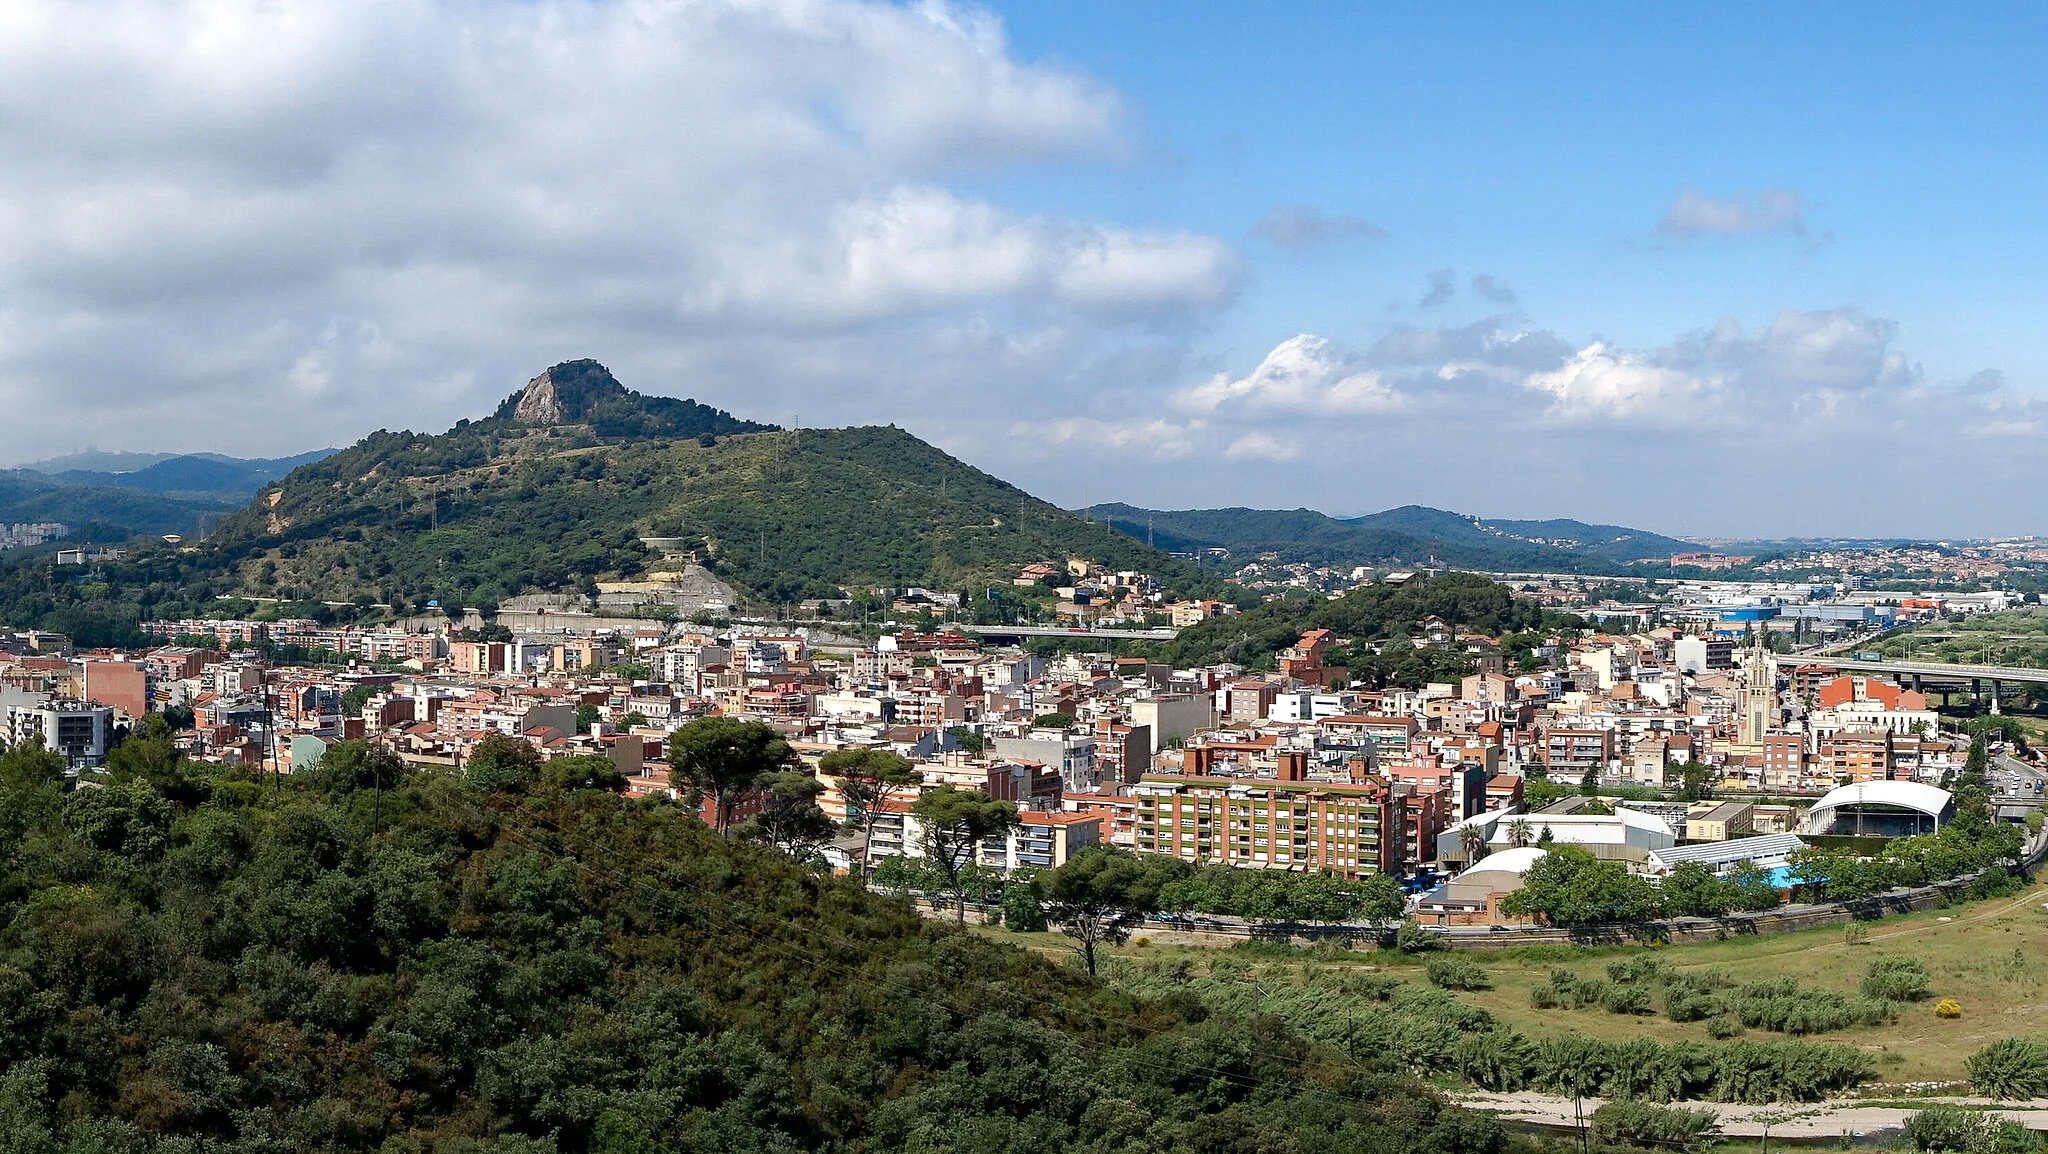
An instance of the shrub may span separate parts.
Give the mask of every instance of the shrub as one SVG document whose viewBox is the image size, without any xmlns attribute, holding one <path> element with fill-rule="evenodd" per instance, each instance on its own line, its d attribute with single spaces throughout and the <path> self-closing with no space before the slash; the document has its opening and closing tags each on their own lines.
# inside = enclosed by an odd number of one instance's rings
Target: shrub
<svg viewBox="0 0 2048 1154">
<path fill-rule="evenodd" d="M 1746 984 L 1728 1004 L 1728 1009 L 1746 1026 L 1797 1035 L 1827 1032 L 1859 1025 L 1876 1025 L 1895 1020 L 1897 1014 L 1891 1003 L 1864 998 L 1851 998 L 1832 991 L 1803 988 L 1796 979 L 1786 978 Z"/>
<path fill-rule="evenodd" d="M 1972 899 L 1979 899 L 2009 896 L 2024 888 L 2025 883 L 2013 875 L 2004 865 L 1991 865 L 1971 881 L 1967 895 Z"/>
<path fill-rule="evenodd" d="M 1645 1014 L 1651 1012 L 1651 991 L 1642 985 L 1630 984 L 1618 984 L 1608 987 L 1601 1004 L 1608 1012 L 1620 1014 Z"/>
<path fill-rule="evenodd" d="M 1689 1150 L 1707 1148 L 1718 1123 L 1714 1111 L 1661 1106 L 1639 1101 L 1614 1101 L 1601 1105 L 1591 1116 L 1591 1132 L 1596 1141 L 1606 1144 Z"/>
<path fill-rule="evenodd" d="M 1673 1022 L 1690 1022 L 1708 1019 L 1722 1014 L 1724 1009 L 1721 999 L 1713 994 L 1671 989 L 1666 992 L 1666 1015 Z"/>
<path fill-rule="evenodd" d="M 1410 920 L 1402 923 L 1395 933 L 1395 946 L 1401 952 L 1409 954 L 1443 950 L 1449 948 L 1442 935 L 1423 929 L 1416 921 Z"/>
<path fill-rule="evenodd" d="M 1573 984 L 1566 1001 L 1574 1008 L 1603 1005 L 1608 989 L 1608 983 L 1601 979 L 1580 979 Z"/>
<path fill-rule="evenodd" d="M 1559 992 L 1550 982 L 1546 981 L 1532 986 L 1529 995 L 1530 1006 L 1537 1009 L 1554 1009 L 1560 1005 L 1561 999 Z"/>
<path fill-rule="evenodd" d="M 1999 1115 L 1952 1106 L 1935 1106 L 1915 1113 L 1906 1120 L 1905 1132 L 1917 1150 L 1955 1152 L 1962 1154 L 2029 1154 L 2040 1149 L 2039 1140 L 2025 1127 Z"/>
<path fill-rule="evenodd" d="M 1666 980 L 1671 974 L 1670 966 L 1664 959 L 1645 954 L 1627 960 L 1610 963 L 1606 968 L 1607 978 L 1614 983 L 1649 984 Z"/>
<path fill-rule="evenodd" d="M 1388 975 L 1376 974 L 1355 974 L 1343 976 L 1337 986 L 1340 992 L 1378 1002 L 1386 1002 L 1393 996 L 1396 990 L 1404 984 L 1402 979 Z"/>
<path fill-rule="evenodd" d="M 1485 1009 L 1463 1003 L 1443 990 L 1424 987 L 1405 986 L 1395 991 L 1389 1002 L 1390 1008 L 1398 1014 L 1427 1021 L 1441 1023 L 1460 1031 L 1491 1030 L 1495 1025 L 1495 1018 Z"/>
<path fill-rule="evenodd" d="M 1499 1092 L 1511 1092 L 1525 1088 L 1536 1065 L 1537 1053 L 1535 1044 L 1519 1033 L 1509 1030 L 1494 1030 L 1466 1035 L 1453 1047 L 1453 1060 L 1461 1077 L 1482 1089 Z"/>
<path fill-rule="evenodd" d="M 1952 999 L 1944 999 L 1935 1006 L 1934 1012 L 1937 1016 L 1944 1019 L 1956 1019 L 1962 1017 L 1962 1008 L 1959 1003 Z"/>
<path fill-rule="evenodd" d="M 1706 1029 L 1709 1036 L 1718 1040 L 1724 1040 L 1738 1036 L 1744 1032 L 1742 1024 L 1732 1018 L 1723 1015 L 1709 1018 L 1706 1023 Z"/>
<path fill-rule="evenodd" d="M 1898 1001 L 1921 1001 L 1931 996 L 1928 975 L 1922 963 L 1915 959 L 1899 957 L 1878 958 L 1870 963 L 1862 980 L 1862 992 L 1868 998 Z"/>
<path fill-rule="evenodd" d="M 1992 1043 L 1972 1054 L 1967 1063 L 1968 1078 L 1976 1089 L 1992 1097 L 2014 1099 L 2036 1097 L 2048 1091 L 2048 1043 L 2026 1038 L 2006 1038 Z"/>
<path fill-rule="evenodd" d="M 1427 977 L 1430 983 L 1443 989 L 1470 990 L 1492 989 L 1492 982 L 1486 969 L 1470 958 L 1454 954 L 1431 960 L 1427 966 Z"/>
</svg>

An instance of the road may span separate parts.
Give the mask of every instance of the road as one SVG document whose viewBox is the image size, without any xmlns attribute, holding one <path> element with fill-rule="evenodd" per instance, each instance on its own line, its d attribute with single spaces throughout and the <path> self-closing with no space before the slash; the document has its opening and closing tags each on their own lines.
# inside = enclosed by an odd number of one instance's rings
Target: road
<svg viewBox="0 0 2048 1154">
<path fill-rule="evenodd" d="M 1721 1135 L 1737 1138 L 1760 1138 L 1766 1136 L 1786 1138 L 1835 1138 L 1845 1134 L 1863 1136 L 1901 1128 L 1918 1109 L 1866 1104 L 1859 1099 L 1836 1099 L 1821 1102 L 1767 1105 L 1703 1102 L 1678 1103 L 1686 1107 L 1708 1109 L 1718 1116 Z M 1453 1093 L 1450 1098 L 1462 1105 L 1492 1113 L 1509 1120 L 1548 1127 L 1574 1128 L 1577 1122 L 1572 1098 L 1525 1091 L 1501 1094 L 1481 1092 Z M 1942 1097 L 1925 1099 L 1925 1105 L 1949 1104 L 1997 1107 L 2002 1115 L 2035 1131 L 2048 1130 L 2048 1101 L 2006 1102 L 1982 1098 Z M 1589 1116 L 1604 1100 L 1589 1098 L 1583 1101 L 1583 1113 Z"/>
<path fill-rule="evenodd" d="M 2005 754 L 2000 754 L 1994 759 L 1992 775 L 1995 799 L 2001 802 L 2022 801 L 2040 801 L 2048 796 L 2048 774 L 2040 769 Z"/>
</svg>

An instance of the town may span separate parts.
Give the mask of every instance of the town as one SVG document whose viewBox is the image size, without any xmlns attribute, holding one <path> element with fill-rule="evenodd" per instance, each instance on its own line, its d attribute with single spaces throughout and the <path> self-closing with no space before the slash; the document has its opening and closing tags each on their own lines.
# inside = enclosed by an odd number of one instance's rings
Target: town
<svg viewBox="0 0 2048 1154">
<path fill-rule="evenodd" d="M 361 628 L 294 619 L 149 621 L 157 646 L 83 651 L 51 632 L 0 633 L 0 735 L 60 752 L 78 782 L 97 781 L 112 746 L 152 713 L 179 721 L 178 741 L 193 759 L 283 776 L 308 770 L 339 742 L 372 742 L 410 763 L 461 768 L 486 740 L 522 742 L 539 758 L 604 757 L 633 796 L 683 797 L 667 754 L 676 731 L 709 715 L 762 723 L 787 740 L 818 785 L 816 805 L 838 828 L 814 847 L 830 867 L 868 876 L 890 858 L 920 859 L 932 841 L 916 803 L 920 793 L 951 786 L 1015 805 L 1019 823 L 981 845 L 976 864 L 997 874 L 1056 868 L 1092 845 L 1250 870 L 1399 879 L 1418 922 L 1440 927 L 1530 922 L 1502 908 L 1526 869 L 1552 846 L 1576 846 L 1654 882 L 1685 861 L 1770 871 L 1787 898 L 1799 886 L 1786 862 L 1818 836 L 1925 833 L 1953 817 L 1952 787 L 1972 744 L 1917 688 L 1791 651 L 1790 638 L 1841 645 L 1910 621 L 2004 609 L 2007 593 L 1857 599 L 1820 586 L 1701 584 L 1675 589 L 1655 607 L 1589 599 L 1567 579 L 1519 584 L 1525 596 L 1585 615 L 1534 637 L 1512 662 L 1503 637 L 1420 618 L 1402 643 L 1447 655 L 1471 671 L 1454 680 L 1367 689 L 1327 658 L 1354 640 L 1310 628 L 1256 670 L 1225 662 L 1190 668 L 1096 649 L 1083 628 L 1027 646 L 993 628 L 883 628 L 869 639 L 771 622 L 668 622 L 568 612 L 526 617 L 521 627 L 443 617 Z M 1064 557 L 1021 569 L 1017 582 L 1065 581 L 1058 604 L 1119 607 L 1106 620 L 1192 625 L 1240 610 L 1221 600 L 1160 604 L 1151 578 Z M 865 822 L 823 760 L 860 749 L 892 753 L 914 767 L 913 782 L 881 799 Z M 1999 815 L 2019 823 L 2039 807 L 2043 775 L 2009 758 Z M 767 801 L 761 796 L 699 801 L 705 820 L 742 821 Z M 944 611 L 944 596 L 918 589 L 891 598 L 897 610 Z M 1375 580 L 1421 588 L 1437 574 L 1395 570 Z"/>
</svg>

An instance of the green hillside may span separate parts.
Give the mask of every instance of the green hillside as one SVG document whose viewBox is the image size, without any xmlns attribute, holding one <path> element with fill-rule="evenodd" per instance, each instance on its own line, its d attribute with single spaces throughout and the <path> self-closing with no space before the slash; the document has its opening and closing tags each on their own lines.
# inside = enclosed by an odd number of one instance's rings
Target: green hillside
<svg viewBox="0 0 2048 1154">
<path fill-rule="evenodd" d="M 1323 565 L 1420 564 L 1432 557 L 1449 566 L 1482 569 L 1609 573 L 1627 572 L 1629 562 L 1697 548 L 1687 542 L 1639 530 L 1567 520 L 1531 521 L 1492 521 L 1420 506 L 1406 506 L 1357 518 L 1339 519 L 1311 510 L 1261 510 L 1242 508 L 1171 511 L 1148 510 L 1120 504 L 1094 507 L 1090 510 L 1124 533 L 1171 551 L 1227 550 L 1232 563 L 1243 564 L 1271 552 L 1282 561 Z"/>
<path fill-rule="evenodd" d="M 1383 1151 L 1495 1154 L 1511 1143 L 1498 1123 L 1458 1110 L 1374 1051 L 1316 1042 L 1277 1018 L 1212 1013 L 1190 994 L 1133 997 L 1022 949 L 983 940 L 753 845 L 725 841 L 680 807 L 578 787 L 585 757 L 531 770 L 508 756 L 469 776 L 408 769 L 349 745 L 288 780 L 181 761 L 166 731 L 119 750 L 106 785 L 65 793 L 61 762 L 28 748 L 0 756 L 0 1136 L 7 1151 L 148 1154 L 399 1151 L 421 1154 L 797 1154 L 970 1154 Z"/>
<path fill-rule="evenodd" d="M 892 426 L 792 431 L 757 425 L 692 402 L 665 401 L 633 415 L 640 397 L 577 362 L 551 370 L 489 417 L 436 435 L 384 431 L 294 472 L 219 525 L 208 541 L 180 550 L 144 545 L 88 583 L 0 567 L 0 621 L 118 638 L 138 619 L 203 614 L 223 595 L 369 605 L 485 605 L 527 592 L 589 590 L 597 580 L 640 577 L 657 558 L 640 537 L 682 538 L 706 565 L 759 606 L 871 587 L 922 584 L 960 591 L 1005 578 L 1026 563 L 1080 556 L 1120 569 L 1145 569 L 1189 590 L 1213 588 L 1216 579 L 1101 525 L 1039 500 Z"/>
<path fill-rule="evenodd" d="M 72 483 L 27 469 L 0 471 L 0 522 L 60 522 L 70 525 L 117 525 L 132 532 L 154 535 L 169 533 L 187 534 L 239 507 L 236 503 L 205 497 L 186 499 L 120 487 Z"/>
<path fill-rule="evenodd" d="M 249 510 L 223 523 L 214 546 L 241 591 L 340 600 L 371 592 L 378 599 L 496 601 L 528 590 L 563 590 L 602 576 L 636 576 L 651 558 L 639 537 L 684 537 L 723 578 L 769 602 L 788 602 L 865 586 L 934 583 L 950 588 L 1001 575 L 1029 562 L 1078 554 L 1118 567 L 1186 569 L 1141 544 L 1031 497 L 892 426 L 760 433 L 716 439 L 653 440 L 584 446 L 551 430 L 510 438 L 410 438 L 385 434 L 295 475 Z"/>
</svg>

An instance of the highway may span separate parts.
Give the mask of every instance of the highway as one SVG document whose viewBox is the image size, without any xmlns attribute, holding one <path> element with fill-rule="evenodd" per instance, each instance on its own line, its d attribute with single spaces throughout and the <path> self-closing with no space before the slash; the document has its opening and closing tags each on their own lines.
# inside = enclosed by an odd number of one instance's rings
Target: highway
<svg viewBox="0 0 2048 1154">
<path fill-rule="evenodd" d="M 1796 667 L 1801 664 L 1822 665 L 1845 672 L 1894 674 L 1944 680 L 2026 682 L 2048 684 L 2048 669 L 1898 660 L 1868 660 L 1813 654 L 1791 654 L 1778 657 L 1780 665 Z"/>
</svg>

